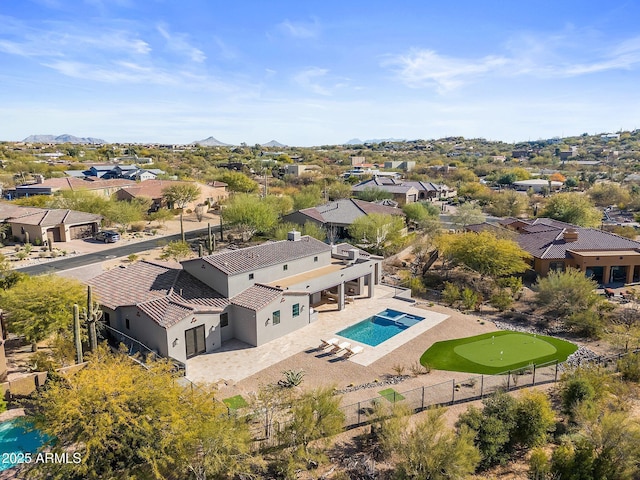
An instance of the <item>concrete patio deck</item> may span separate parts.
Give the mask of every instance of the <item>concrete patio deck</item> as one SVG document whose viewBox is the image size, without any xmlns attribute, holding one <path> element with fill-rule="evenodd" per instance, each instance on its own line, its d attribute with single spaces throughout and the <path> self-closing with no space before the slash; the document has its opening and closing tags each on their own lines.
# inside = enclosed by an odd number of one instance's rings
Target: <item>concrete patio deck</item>
<svg viewBox="0 0 640 480">
<path fill-rule="evenodd" d="M 395 289 L 377 284 L 373 298 L 359 297 L 352 303 L 347 304 L 344 310 L 319 311 L 318 320 L 310 325 L 258 347 L 254 347 L 236 340 L 225 342 L 221 349 L 211 353 L 199 355 L 187 361 L 187 378 L 193 382 L 214 383 L 222 380 L 237 382 L 298 353 L 318 347 L 321 339 L 335 338 L 337 332 L 387 308 L 394 309 L 424 317 L 423 321 L 376 347 L 361 344 L 365 351 L 348 359 L 360 365 L 367 366 L 448 318 L 449 315 L 416 308 L 409 302 L 393 298 Z M 344 339 L 354 346 L 359 344 L 348 339 Z"/>
</svg>

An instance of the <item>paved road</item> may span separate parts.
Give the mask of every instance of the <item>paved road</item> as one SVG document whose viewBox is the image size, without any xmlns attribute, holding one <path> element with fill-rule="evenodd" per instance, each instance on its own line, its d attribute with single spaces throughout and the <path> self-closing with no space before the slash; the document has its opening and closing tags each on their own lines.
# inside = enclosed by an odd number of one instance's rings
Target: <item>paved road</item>
<svg viewBox="0 0 640 480">
<path fill-rule="evenodd" d="M 104 250 L 100 252 L 90 253 L 48 262 L 43 264 L 29 266 L 17 269 L 18 271 L 32 275 L 37 275 L 47 273 L 53 273 L 74 268 L 85 266 L 96 263 L 115 258 L 123 257 L 155 248 L 161 243 L 179 240 L 181 235 L 179 234 L 156 237 L 152 239 L 139 242 L 131 243 Z M 206 235 L 207 228 L 190 231 L 185 233 L 186 239 L 194 239 L 201 235 Z M 212 227 L 213 232 L 219 232 L 221 228 L 217 225 Z"/>
</svg>

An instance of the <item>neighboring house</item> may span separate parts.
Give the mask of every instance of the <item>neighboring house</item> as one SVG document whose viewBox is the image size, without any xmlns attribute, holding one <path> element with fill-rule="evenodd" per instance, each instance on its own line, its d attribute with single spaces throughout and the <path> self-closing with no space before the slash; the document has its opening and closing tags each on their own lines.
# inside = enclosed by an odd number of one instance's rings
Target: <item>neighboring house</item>
<svg viewBox="0 0 640 480">
<path fill-rule="evenodd" d="M 135 186 L 136 182 L 132 180 L 118 179 L 113 179 L 107 180 L 94 177 L 77 178 L 73 177 L 67 177 L 63 178 L 53 178 L 42 180 L 37 183 L 17 186 L 14 190 L 6 192 L 13 197 L 22 197 L 36 195 L 51 195 L 59 191 L 69 190 L 74 191 L 89 191 L 108 198 L 121 189 Z"/>
<path fill-rule="evenodd" d="M 530 189 L 537 193 L 541 192 L 545 188 L 551 191 L 555 191 L 559 190 L 564 186 L 563 182 L 546 180 L 542 179 L 531 179 L 529 180 L 516 181 L 512 183 L 512 184 L 515 189 L 519 191 L 527 191 Z"/>
<path fill-rule="evenodd" d="M 538 218 L 534 220 L 507 218 L 500 222 L 502 226 L 518 233 L 515 239 L 522 248 L 531 254 L 533 258 L 532 267 L 539 275 L 546 276 L 550 270 L 564 270 L 570 267 L 580 269 L 600 284 L 621 283 L 630 283 L 640 281 L 640 243 L 602 230 L 580 227 L 546 218 Z"/>
<path fill-rule="evenodd" d="M 128 188 L 119 190 L 116 194 L 116 199 L 129 201 L 138 198 L 144 198 L 153 200 L 152 210 L 156 210 L 160 208 L 174 208 L 174 205 L 167 205 L 163 197 L 165 190 L 174 185 L 191 183 L 166 180 L 149 180 Z M 194 209 L 196 205 L 201 204 L 213 205 L 228 197 L 227 185 L 221 182 L 215 182 L 212 185 L 196 184 L 200 189 L 201 193 L 199 197 L 185 206 L 185 209 Z"/>
<path fill-rule="evenodd" d="M 389 169 L 399 169 L 405 171 L 410 171 L 415 168 L 416 162 L 414 161 L 385 161 L 384 168 Z"/>
<path fill-rule="evenodd" d="M 374 213 L 397 215 L 404 216 L 404 212 L 400 209 L 356 199 L 342 199 L 315 207 L 300 210 L 287 215 L 283 216 L 282 220 L 286 222 L 292 222 L 302 226 L 308 222 L 314 223 L 322 228 L 335 229 L 334 235 L 338 238 L 346 238 L 348 233 L 347 229 L 355 220 L 364 216 Z"/>
<path fill-rule="evenodd" d="M 139 181 L 143 181 L 156 179 L 158 175 L 162 175 L 167 173 L 159 169 L 146 169 L 134 164 L 118 164 L 114 166 L 113 164 L 108 164 L 106 165 L 95 165 L 83 172 L 84 175 L 90 177 L 96 177 L 104 179 L 115 179 L 119 178 Z"/>
<path fill-rule="evenodd" d="M 196 355 L 217 350 L 228 340 L 236 339 L 253 346 L 258 346 L 301 328 L 318 319 L 313 306 L 334 300 L 339 310 L 345 308 L 348 296 L 367 294 L 370 298 L 374 293 L 374 286 L 379 283 L 382 259 L 346 244 L 331 246 L 297 232 L 290 232 L 288 239 L 236 250 L 226 251 L 182 262 L 181 268 L 141 261 L 127 267 L 108 271 L 90 281 L 104 311 L 104 318 L 108 325 L 143 343 L 160 354 L 183 362 Z"/>
<path fill-rule="evenodd" d="M 284 177 L 286 175 L 291 175 L 295 177 L 299 177 L 303 174 L 309 174 L 320 173 L 321 167 L 317 165 L 301 164 L 286 164 L 279 167 L 275 170 L 275 174 L 280 178 Z"/>
<path fill-rule="evenodd" d="M 389 193 L 393 196 L 393 199 L 402 205 L 419 201 L 428 200 L 433 200 L 441 198 L 448 198 L 456 195 L 456 191 L 443 184 L 437 184 L 430 182 L 416 181 L 412 181 L 390 178 L 375 178 L 357 184 L 352 187 L 352 191 L 356 194 L 372 188 L 379 189 Z"/>
<path fill-rule="evenodd" d="M 25 235 L 29 234 L 29 242 L 39 241 L 44 243 L 44 239 L 50 242 L 64 242 L 79 238 L 85 238 L 93 236 L 99 229 L 102 217 L 98 215 L 66 209 L 47 209 L 31 207 L 23 207 L 7 203 L 0 203 L 0 221 L 11 225 L 12 235 L 23 241 L 27 240 Z"/>
</svg>

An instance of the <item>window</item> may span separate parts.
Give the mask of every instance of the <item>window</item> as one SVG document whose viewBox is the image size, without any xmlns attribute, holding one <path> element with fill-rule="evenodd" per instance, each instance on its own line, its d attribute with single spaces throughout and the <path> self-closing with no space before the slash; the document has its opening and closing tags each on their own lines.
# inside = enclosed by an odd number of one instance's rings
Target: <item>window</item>
<svg viewBox="0 0 640 480">
<path fill-rule="evenodd" d="M 300 311 L 300 307 L 299 304 L 294 304 L 292 307 L 292 313 L 293 317 L 295 317 L 299 316 Z"/>
<path fill-rule="evenodd" d="M 319 261 L 318 260 L 318 258 L 316 255 L 313 260 L 315 262 Z"/>
<path fill-rule="evenodd" d="M 272 315 L 273 323 L 273 325 L 278 325 L 280 322 L 280 310 L 276 311 L 274 311 Z"/>
<path fill-rule="evenodd" d="M 228 326 L 229 322 L 228 317 L 228 313 L 224 313 L 220 315 L 220 325 L 221 327 L 225 327 Z"/>
<path fill-rule="evenodd" d="M 249 276 L 249 280 L 253 280 L 254 278 L 254 273 L 250 273 Z"/>
<path fill-rule="evenodd" d="M 128 318 L 127 319 L 126 317 L 125 322 L 126 329 L 130 329 L 130 322 Z"/>
<path fill-rule="evenodd" d="M 549 270 L 552 271 L 561 271 L 561 272 L 565 270 L 565 266 L 564 262 L 558 261 L 560 262 L 550 262 L 549 266 Z"/>
<path fill-rule="evenodd" d="M 110 314 L 107 312 L 103 312 L 103 317 L 107 326 L 111 326 L 110 319 Z"/>
<path fill-rule="evenodd" d="M 283 266 L 283 271 L 287 271 L 288 270 L 288 266 L 289 265 L 285 264 Z"/>
</svg>

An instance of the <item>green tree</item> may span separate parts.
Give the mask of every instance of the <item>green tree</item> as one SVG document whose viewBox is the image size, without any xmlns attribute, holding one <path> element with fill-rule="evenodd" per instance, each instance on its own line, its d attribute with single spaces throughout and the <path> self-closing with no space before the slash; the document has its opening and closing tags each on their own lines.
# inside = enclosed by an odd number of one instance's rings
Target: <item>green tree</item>
<svg viewBox="0 0 640 480">
<path fill-rule="evenodd" d="M 515 409 L 515 418 L 516 424 L 512 434 L 511 441 L 516 444 L 527 448 L 544 445 L 546 443 L 548 434 L 553 430 L 555 423 L 555 416 L 549 398 L 545 393 L 538 391 L 527 391 L 517 399 L 517 403 Z"/>
<path fill-rule="evenodd" d="M 346 199 L 351 197 L 351 186 L 348 184 L 341 181 L 337 181 L 326 187 L 326 192 L 327 196 L 330 201 L 335 201 L 341 199 Z"/>
<path fill-rule="evenodd" d="M 181 241 L 172 241 L 163 247 L 160 257 L 165 260 L 171 259 L 177 262 L 189 257 L 192 253 L 191 248 L 187 242 Z"/>
<path fill-rule="evenodd" d="M 533 285 L 533 289 L 536 293 L 536 301 L 538 305 L 563 320 L 576 312 L 582 312 L 588 310 L 598 303 L 600 299 L 596 293 L 597 283 L 585 276 L 583 272 L 577 269 L 570 268 L 564 271 L 550 271 L 547 277 L 541 278 Z"/>
<path fill-rule="evenodd" d="M 594 206 L 588 197 L 579 193 L 560 193 L 549 198 L 540 216 L 550 218 L 564 222 L 584 227 L 592 227 L 597 226 L 601 223 L 602 217 L 602 212 Z"/>
<path fill-rule="evenodd" d="M 314 207 L 322 203 L 322 193 L 320 187 L 316 185 L 310 185 L 302 188 L 299 193 L 293 195 L 293 210 L 299 210 Z"/>
<path fill-rule="evenodd" d="M 386 191 L 379 188 L 373 187 L 366 187 L 361 191 L 356 193 L 357 198 L 366 201 L 372 202 L 380 200 L 389 199 L 393 198 L 392 194 Z"/>
<path fill-rule="evenodd" d="M 375 252 L 380 253 L 392 242 L 396 241 L 401 237 L 404 226 L 404 222 L 401 217 L 387 214 L 380 214 L 374 213 L 359 218 L 352 222 L 348 230 L 351 237 L 359 243 Z"/>
<path fill-rule="evenodd" d="M 457 433 L 445 426 L 443 415 L 444 409 L 428 410 L 424 419 L 420 421 L 412 431 L 405 433 L 402 443 L 396 450 L 400 460 L 398 465 L 397 478 L 421 480 L 425 479 L 436 480 L 459 479 L 466 478 L 474 472 L 480 460 L 480 455 L 473 443 L 473 434 L 467 427 L 461 427 Z"/>
<path fill-rule="evenodd" d="M 213 176 L 216 180 L 227 184 L 229 191 L 243 193 L 254 193 L 258 191 L 259 187 L 258 183 L 241 172 L 229 170 L 225 170 Z"/>
<path fill-rule="evenodd" d="M 454 225 L 458 227 L 463 228 L 468 225 L 481 223 L 485 221 L 486 218 L 479 207 L 471 203 L 466 203 L 457 207 L 456 211 L 451 214 L 451 219 Z"/>
<path fill-rule="evenodd" d="M 241 229 L 244 237 L 251 238 L 256 232 L 267 232 L 275 225 L 278 220 L 277 214 L 271 207 L 269 203 L 255 196 L 246 194 L 235 194 L 228 202 L 222 210 L 221 214 L 224 221 L 229 224 Z"/>
<path fill-rule="evenodd" d="M 525 210 L 527 203 L 527 197 L 520 194 L 512 190 L 509 190 L 492 195 L 488 209 L 488 212 L 492 215 L 502 217 L 518 217 Z"/>
<path fill-rule="evenodd" d="M 148 209 L 146 205 L 136 201 L 112 201 L 103 213 L 108 220 L 120 226 L 121 231 L 125 231 L 129 229 L 130 224 L 142 220 Z"/>
<path fill-rule="evenodd" d="M 181 238 L 184 243 L 185 241 L 185 236 L 183 222 L 183 210 L 189 203 L 195 201 L 201 194 L 201 189 L 194 183 L 180 183 L 163 189 L 162 194 L 166 203 L 174 208 L 180 209 L 180 218 Z"/>
<path fill-rule="evenodd" d="M 82 305 L 86 300 L 86 289 L 79 281 L 53 275 L 34 276 L 25 276 L 9 289 L 0 292 L 0 308 L 7 313 L 7 326 L 10 331 L 19 335 L 23 335 L 32 345 L 32 350 L 36 351 L 37 343 L 45 339 L 55 332 L 63 330 L 69 330 L 72 324 L 72 310 L 73 304 Z"/>
<path fill-rule="evenodd" d="M 227 415 L 226 408 L 214 400 L 214 391 L 205 387 L 183 388 L 170 371 L 170 365 L 163 362 L 156 362 L 142 368 L 125 355 L 113 354 L 105 345 L 89 358 L 89 363 L 85 368 L 71 375 L 50 380 L 34 399 L 31 419 L 36 428 L 57 441 L 49 446 L 54 453 L 74 452 L 80 455 L 81 461 L 77 463 L 31 463 L 30 474 L 37 478 L 67 479 L 132 478 L 158 479 L 171 478 L 232 478 L 235 473 L 250 472 L 249 437 L 245 423 Z"/>
<path fill-rule="evenodd" d="M 596 206 L 604 207 L 612 205 L 620 206 L 624 208 L 631 200 L 631 196 L 629 190 L 616 183 L 608 183 L 597 183 L 587 191 L 587 195 L 589 196 Z"/>
<path fill-rule="evenodd" d="M 50 199 L 48 206 L 51 208 L 66 208 L 79 211 L 96 214 L 102 214 L 109 211 L 114 201 L 89 191 L 83 190 L 76 191 L 68 190 L 63 190 Z"/>
<path fill-rule="evenodd" d="M 455 264 L 461 265 L 481 275 L 496 278 L 525 272 L 529 267 L 527 260 L 531 257 L 528 253 L 520 248 L 518 244 L 512 240 L 497 237 L 489 231 L 483 231 L 478 233 L 470 232 L 442 235 L 437 240 L 440 253 L 448 258 Z"/>
<path fill-rule="evenodd" d="M 283 439 L 288 445 L 296 450 L 301 447 L 302 451 L 297 453 L 301 455 L 309 454 L 309 444 L 315 440 L 328 438 L 342 431 L 345 419 L 344 414 L 340 408 L 341 398 L 335 395 L 333 387 L 325 387 L 312 390 L 304 394 L 298 399 L 294 401 L 291 410 L 292 420 L 283 431 Z"/>
<path fill-rule="evenodd" d="M 430 218 L 438 216 L 439 212 L 437 208 L 435 208 L 435 216 L 433 210 L 428 207 L 431 204 L 415 203 L 410 203 L 403 206 L 402 210 L 405 214 L 408 222 L 413 222 L 419 224 L 425 221 Z"/>
</svg>

